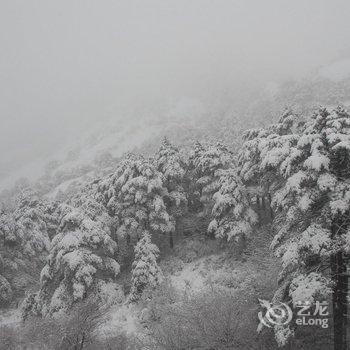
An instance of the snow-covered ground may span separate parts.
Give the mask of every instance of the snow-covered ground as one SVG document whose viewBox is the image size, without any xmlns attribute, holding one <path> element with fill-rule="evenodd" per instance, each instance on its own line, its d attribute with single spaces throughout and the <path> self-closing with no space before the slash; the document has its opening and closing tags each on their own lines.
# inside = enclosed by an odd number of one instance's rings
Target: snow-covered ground
<svg viewBox="0 0 350 350">
<path fill-rule="evenodd" d="M 1 311 L 0 314 L 0 326 L 15 326 L 20 323 L 20 311 L 17 309 L 9 309 L 11 310 Z"/>
<path fill-rule="evenodd" d="M 111 337 L 120 332 L 124 332 L 127 334 L 136 334 L 139 330 L 140 326 L 137 316 L 138 312 L 133 305 L 127 304 L 121 305 L 116 305 L 111 308 L 108 314 L 106 319 L 106 323 L 101 327 L 101 336 L 106 338 Z"/>
</svg>

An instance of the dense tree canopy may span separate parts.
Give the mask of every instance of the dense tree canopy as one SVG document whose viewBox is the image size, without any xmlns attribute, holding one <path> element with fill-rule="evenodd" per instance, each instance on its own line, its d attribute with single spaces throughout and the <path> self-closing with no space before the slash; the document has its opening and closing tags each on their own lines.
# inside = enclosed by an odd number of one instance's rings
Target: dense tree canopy
<svg viewBox="0 0 350 350">
<path fill-rule="evenodd" d="M 349 158 L 350 142 L 350 117 L 341 107 L 331 112 L 322 109 L 292 133 L 288 134 L 275 135 L 273 145 L 264 148 L 260 147 L 260 157 L 257 168 L 259 172 L 270 169 L 275 172 L 276 189 L 272 203 L 278 214 L 274 221 L 276 234 L 271 246 L 282 259 L 283 267 L 280 278 L 280 287 L 275 296 L 278 299 L 284 299 L 287 294 L 294 304 L 301 300 L 313 303 L 317 300 L 321 300 L 332 294 L 334 311 L 334 322 L 340 330 L 344 328 L 344 317 L 340 315 L 344 313 L 344 301 L 346 304 L 346 279 L 344 273 L 349 253 L 348 217 L 349 213 L 349 186 L 348 182 L 350 166 Z M 287 336 L 293 333 L 282 331 Z"/>
<path fill-rule="evenodd" d="M 92 295 L 117 297 L 119 268 L 130 273 L 131 284 L 129 300 L 137 303 L 146 289 L 154 289 L 160 284 L 162 274 L 157 262 L 160 251 L 154 242 L 168 233 L 170 239 L 170 247 L 174 246 L 173 237 L 178 221 L 185 218 L 206 220 L 206 230 L 212 237 L 222 241 L 229 251 L 233 245 L 245 244 L 261 218 L 252 207 L 256 208 L 257 204 L 250 198 L 252 193 L 268 197 L 274 212 L 268 227 L 274 234 L 270 247 L 281 260 L 282 266 L 273 301 L 283 301 L 296 305 L 301 300 L 310 304 L 332 298 L 335 330 L 335 343 L 341 343 L 344 336 L 348 281 L 346 275 L 350 252 L 349 218 L 350 210 L 350 115 L 340 107 L 331 112 L 322 108 L 310 118 L 303 118 L 289 111 L 284 112 L 278 122 L 265 128 L 249 130 L 244 134 L 244 141 L 236 162 L 233 153 L 222 143 L 203 145 L 198 142 L 185 155 L 165 138 L 153 158 L 130 154 L 125 155 L 109 175 L 98 178 L 66 196 L 58 206 L 28 190 L 22 191 L 16 199 L 12 207 L 2 209 L 0 216 L 0 305 L 8 303 L 14 293 L 12 284 L 5 272 L 9 262 L 8 250 L 14 251 L 16 257 L 46 257 L 46 263 L 41 273 L 40 290 L 27 296 L 23 304 L 23 317 L 33 314 L 42 316 L 64 310 Z M 277 341 L 281 345 L 286 344 L 295 331 L 291 325 L 286 327 L 275 327 Z M 266 228 L 262 219 L 259 226 Z"/>
<path fill-rule="evenodd" d="M 34 306 L 26 305 L 27 310 L 31 307 L 37 312 L 42 314 L 51 313 L 70 307 L 73 303 L 83 299 L 89 294 L 100 294 L 107 285 L 114 282 L 119 272 L 119 265 L 116 260 L 117 244 L 111 237 L 111 219 L 105 210 L 104 206 L 94 199 L 94 189 L 88 188 L 77 197 L 71 199 L 69 203 L 60 205 L 60 220 L 59 233 L 52 239 L 50 252 L 47 259 L 47 263 L 41 272 L 41 288 L 34 300 L 28 299 L 28 303 L 34 303 Z"/>
<path fill-rule="evenodd" d="M 233 166 L 233 156 L 226 146 L 220 143 L 203 146 L 199 143 L 196 143 L 193 153 L 191 156 L 191 160 L 193 164 L 193 174 L 195 183 L 195 187 L 198 192 L 205 211 L 210 211 L 213 204 L 213 195 L 220 187 L 220 179 L 221 171 L 229 168 Z"/>
<path fill-rule="evenodd" d="M 22 188 L 12 201 L 8 203 L 3 208 L 0 214 L 0 287 L 0 304 L 6 305 L 11 301 L 14 295 L 23 295 L 25 287 L 33 284 L 44 263 L 50 247 L 50 240 L 56 234 L 58 222 L 56 212 L 56 203 L 50 201 L 41 197 L 34 191 L 30 188 Z"/>
<path fill-rule="evenodd" d="M 209 225 L 208 231 L 214 233 L 215 237 L 228 240 L 226 241 L 237 241 L 250 235 L 253 229 L 252 226 L 258 221 L 255 212 L 250 208 L 250 204 L 247 197 L 246 191 L 239 177 L 234 169 L 222 171 L 219 182 L 220 182 L 220 189 L 213 195 L 214 201 L 214 206 L 212 212 L 213 219 Z"/>
<path fill-rule="evenodd" d="M 110 213 L 114 218 L 118 237 L 122 238 L 126 237 L 128 242 L 137 242 L 145 230 L 151 233 L 157 233 L 164 234 L 174 230 L 174 225 L 166 209 L 164 201 L 167 191 L 164 186 L 162 174 L 154 167 L 151 161 L 139 156 L 129 154 L 123 159 L 115 172 L 105 179 L 100 182 L 99 187 L 105 198 L 105 202 Z"/>
</svg>

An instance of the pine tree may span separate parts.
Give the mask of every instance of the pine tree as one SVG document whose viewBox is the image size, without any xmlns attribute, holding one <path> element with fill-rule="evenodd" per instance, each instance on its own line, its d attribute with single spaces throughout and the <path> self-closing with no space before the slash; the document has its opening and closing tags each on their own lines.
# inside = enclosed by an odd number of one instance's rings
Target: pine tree
<svg viewBox="0 0 350 350">
<path fill-rule="evenodd" d="M 164 201 L 167 192 L 163 183 L 162 174 L 153 166 L 151 161 L 144 159 L 143 157 L 130 154 L 123 159 L 115 172 L 107 178 L 103 180 L 99 183 L 99 190 L 104 197 L 104 201 L 111 215 L 115 220 L 118 241 L 126 239 L 127 243 L 134 245 L 141 237 L 143 232 L 147 230 L 151 234 L 166 234 L 174 230 L 174 226 L 166 209 Z"/>
<path fill-rule="evenodd" d="M 137 301 L 141 296 L 143 292 L 146 288 L 154 288 L 158 286 L 161 280 L 162 275 L 159 267 L 157 263 L 157 258 L 159 254 L 159 251 L 156 245 L 151 242 L 151 238 L 150 234 L 146 231 L 144 231 L 141 238 L 135 247 L 134 253 L 135 253 L 134 261 L 132 267 L 132 285 L 129 298 L 131 302 Z"/>
<path fill-rule="evenodd" d="M 286 158 L 289 154 L 291 147 L 295 146 L 299 137 L 298 133 L 302 124 L 302 120 L 300 116 L 293 114 L 291 110 L 286 110 L 282 115 L 277 123 L 266 128 L 252 129 L 245 132 L 243 136 L 244 142 L 238 157 L 238 172 L 244 183 L 256 197 L 256 201 L 259 207 L 261 201 L 264 206 L 266 196 L 270 204 L 273 194 L 284 184 L 284 180 L 279 170 L 279 166 Z M 273 214 L 270 207 L 270 215 L 273 216 Z"/>
<path fill-rule="evenodd" d="M 2 256 L 2 267 L 0 271 L 2 275 L 1 281 L 3 297 L 4 301 L 11 302 L 11 297 L 14 293 L 19 294 L 23 293 L 23 285 L 30 286 L 36 278 L 44 264 L 50 245 L 50 240 L 56 232 L 57 224 L 54 204 L 42 198 L 30 188 L 23 188 L 10 202 L 8 206 L 3 208 L 0 214 L 0 253 Z"/>
<path fill-rule="evenodd" d="M 346 275 L 346 265 L 349 260 L 349 245 L 350 237 L 348 232 L 350 207 L 350 186 L 348 182 L 350 171 L 350 115 L 339 107 L 331 113 L 324 109 L 315 114 L 311 119 L 306 122 L 301 131 L 296 143 L 291 146 L 287 143 L 287 150 L 275 165 L 278 165 L 279 172 L 285 179 L 285 183 L 275 195 L 273 201 L 275 207 L 280 211 L 275 221 L 277 233 L 272 244 L 278 255 L 282 257 L 283 269 L 280 280 L 280 287 L 276 294 L 277 299 L 289 294 L 294 304 L 300 300 L 312 302 L 316 300 L 323 299 L 332 293 L 333 301 L 334 341 L 336 350 L 345 350 L 347 345 L 346 334 L 347 300 L 348 277 Z M 273 158 L 274 150 L 270 150 L 265 156 Z M 330 278 L 328 272 L 330 268 Z"/>
<path fill-rule="evenodd" d="M 14 208 L 7 210 L 0 215 L 0 233 L 1 231 L 4 246 L 16 247 L 24 255 L 36 257 L 45 255 L 48 250 L 51 238 L 55 231 L 57 223 L 54 213 L 54 203 L 49 202 L 41 198 L 30 188 L 26 188 L 21 191 L 14 200 Z"/>
<path fill-rule="evenodd" d="M 22 238 L 23 248 L 25 253 L 31 256 L 34 256 L 39 254 L 46 255 L 47 252 L 50 246 L 50 241 L 52 237 L 56 232 L 56 229 L 58 224 L 55 211 L 55 204 L 41 199 L 35 192 L 28 190 L 21 193 L 17 201 L 17 207 L 14 213 L 17 229 L 16 227 L 17 233 Z"/>
<path fill-rule="evenodd" d="M 176 228 L 176 223 L 179 217 L 183 216 L 187 208 L 187 201 L 185 189 L 185 185 L 186 165 L 178 149 L 171 144 L 165 137 L 155 157 L 155 164 L 158 170 L 163 176 L 163 182 L 167 192 L 164 199 L 165 204 L 174 228 Z M 173 248 L 173 231 L 170 231 L 170 247 Z"/>
<path fill-rule="evenodd" d="M 239 177 L 234 169 L 231 169 L 222 171 L 219 182 L 220 182 L 220 190 L 213 195 L 214 201 L 212 212 L 213 219 L 209 225 L 208 231 L 214 234 L 216 238 L 224 239 L 228 241 L 244 242 L 246 237 L 248 237 L 252 231 L 252 227 L 256 223 L 257 219 L 255 212 L 250 207 L 245 189 Z"/>
<path fill-rule="evenodd" d="M 60 208 L 60 224 L 58 234 L 53 238 L 47 262 L 41 273 L 41 289 L 37 295 L 28 297 L 24 307 L 27 314 L 31 309 L 35 313 L 44 315 L 69 308 L 72 304 L 80 301 L 90 294 L 98 295 L 107 284 L 115 282 L 115 278 L 119 273 L 119 265 L 116 261 L 117 246 L 111 237 L 111 219 L 105 210 L 104 206 L 96 201 L 93 188 L 87 187 L 85 190 L 67 204 L 62 204 Z"/>
<path fill-rule="evenodd" d="M 233 163 L 233 158 L 231 153 L 227 148 L 227 147 L 220 143 L 204 147 L 197 143 L 192 158 L 194 170 L 194 176 L 196 183 L 196 188 L 200 195 L 200 200 L 204 207 L 204 212 L 207 213 L 211 211 L 213 204 L 212 198 L 214 193 L 217 192 L 220 186 L 220 174 L 222 170 L 230 168 Z"/>
</svg>

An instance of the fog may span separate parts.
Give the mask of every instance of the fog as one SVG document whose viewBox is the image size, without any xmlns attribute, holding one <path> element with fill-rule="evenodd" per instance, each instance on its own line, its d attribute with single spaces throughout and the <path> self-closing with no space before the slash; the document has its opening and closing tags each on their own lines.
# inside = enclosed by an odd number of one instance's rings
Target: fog
<svg viewBox="0 0 350 350">
<path fill-rule="evenodd" d="M 0 5 L 0 122 L 0 175 L 27 163 L 51 154 L 96 122 L 120 117 L 119 111 L 127 106 L 156 104 L 169 98 L 191 97 L 205 99 L 225 91 L 232 95 L 249 87 L 258 87 L 268 82 L 303 77 L 319 67 L 339 58 L 350 48 L 350 1 L 330 0 L 269 1 L 254 0 L 150 0 L 146 1 L 118 0 L 68 0 L 53 1 L 41 0 L 1 0 Z"/>
</svg>

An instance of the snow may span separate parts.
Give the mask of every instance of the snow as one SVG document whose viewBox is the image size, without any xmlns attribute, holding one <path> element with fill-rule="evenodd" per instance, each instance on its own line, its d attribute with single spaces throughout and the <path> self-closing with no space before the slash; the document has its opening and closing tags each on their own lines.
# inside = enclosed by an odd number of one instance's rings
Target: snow
<svg viewBox="0 0 350 350">
<path fill-rule="evenodd" d="M 330 282 L 327 278 L 317 273 L 313 272 L 307 275 L 301 274 L 292 280 L 289 293 L 295 306 L 299 302 L 314 304 L 316 299 L 327 299 L 332 292 L 332 290 L 330 287 Z"/>
<path fill-rule="evenodd" d="M 336 183 L 336 179 L 332 174 L 326 173 L 327 174 L 323 174 L 318 178 L 317 183 L 319 188 L 323 191 L 333 189 Z"/>
<path fill-rule="evenodd" d="M 185 292 L 189 290 L 193 293 L 197 293 L 204 289 L 205 283 L 207 279 L 201 272 L 204 268 L 205 264 L 205 259 L 199 261 L 187 264 L 183 269 L 170 277 L 171 283 L 178 291 Z"/>
<path fill-rule="evenodd" d="M 136 307 L 130 304 L 125 304 L 121 305 L 116 305 L 111 308 L 106 318 L 106 322 L 101 326 L 100 331 L 101 336 L 106 337 L 112 337 L 119 333 L 124 331 L 128 334 L 137 334 L 139 327 L 139 322 L 137 316 L 137 312 Z"/>
<path fill-rule="evenodd" d="M 277 343 L 279 347 L 281 347 L 285 346 L 288 342 L 289 339 L 294 336 L 294 330 L 290 329 L 289 326 L 275 326 L 274 328 L 275 334 L 275 338 Z"/>
<path fill-rule="evenodd" d="M 349 209 L 349 202 L 348 200 L 338 199 L 330 202 L 330 206 L 332 214 L 335 216 L 339 213 L 343 214 L 347 212 Z"/>
<path fill-rule="evenodd" d="M 293 190 L 297 192 L 300 191 L 301 183 L 307 179 L 307 174 L 303 171 L 298 171 L 298 172 L 289 177 L 286 184 L 286 188 L 289 190 Z"/>
<path fill-rule="evenodd" d="M 304 193 L 301 197 L 299 201 L 298 206 L 301 210 L 302 211 L 306 212 L 311 206 L 313 202 L 311 198 L 309 193 Z"/>
<path fill-rule="evenodd" d="M 308 168 L 312 170 L 320 171 L 322 168 L 326 170 L 328 170 L 330 159 L 324 155 L 323 155 L 319 153 L 314 153 L 305 160 L 304 165 Z"/>
<path fill-rule="evenodd" d="M 124 295 L 122 287 L 117 283 L 109 281 L 106 282 L 101 280 L 98 284 L 97 289 L 99 292 L 99 296 L 103 302 L 107 305 L 113 305 L 122 303 L 124 300 Z"/>
<path fill-rule="evenodd" d="M 3 311 L 0 314 L 0 327 L 3 326 L 15 326 L 20 324 L 21 320 L 21 313 L 19 309 L 9 309 L 11 310 Z"/>
<path fill-rule="evenodd" d="M 305 230 L 302 234 L 300 239 L 298 243 L 299 247 L 304 249 L 307 248 L 311 253 L 323 255 L 325 253 L 329 253 L 332 243 L 331 234 L 331 230 L 325 229 L 319 225 L 312 225 Z"/>
<path fill-rule="evenodd" d="M 209 225 L 208 232 L 213 232 L 217 238 L 226 239 L 229 241 L 233 238 L 236 240 L 243 236 L 248 237 L 252 231 L 253 224 L 256 223 L 256 216 L 250 208 L 246 191 L 237 173 L 233 170 L 221 170 L 219 180 L 218 178 L 219 190 L 213 196 L 214 205 L 212 209 L 212 217 L 214 218 Z"/>
<path fill-rule="evenodd" d="M 53 277 L 50 275 L 49 266 L 47 265 L 45 265 L 41 272 L 40 277 L 40 281 L 43 282 L 46 280 L 44 279 L 49 279 Z"/>
<path fill-rule="evenodd" d="M 298 245 L 296 242 L 292 242 L 291 244 L 290 242 L 282 258 L 283 266 L 285 267 L 291 265 L 297 265 L 299 257 L 298 254 Z"/>
</svg>

